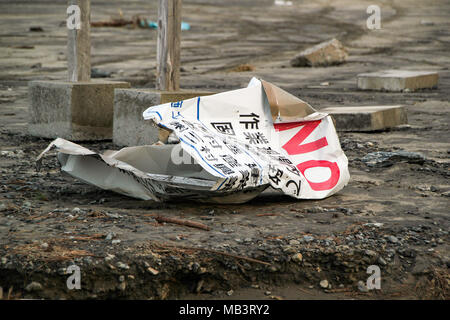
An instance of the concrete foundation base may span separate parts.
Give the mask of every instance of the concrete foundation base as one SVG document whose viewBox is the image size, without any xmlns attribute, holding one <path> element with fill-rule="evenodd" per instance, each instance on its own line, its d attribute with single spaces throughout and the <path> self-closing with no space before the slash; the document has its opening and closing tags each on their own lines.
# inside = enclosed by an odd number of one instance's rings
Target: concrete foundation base
<svg viewBox="0 0 450 320">
<path fill-rule="evenodd" d="M 79 141 L 112 139 L 114 89 L 119 88 L 129 88 L 130 84 L 126 82 L 102 81 L 76 82 L 56 81 L 33 81 L 29 83 L 29 91 L 30 101 L 29 108 L 28 131 L 31 135 L 40 137 L 51 138 L 59 137 L 70 140 Z"/>
<path fill-rule="evenodd" d="M 166 92 L 148 89 L 119 89 L 115 91 L 114 106 L 113 143 L 119 146 L 128 146 L 147 145 L 152 144 L 158 141 L 166 141 L 169 134 L 168 130 L 161 130 L 151 121 L 144 121 L 142 114 L 148 107 L 170 102 L 175 102 L 201 96 L 214 94 L 213 92 L 191 91 L 184 91 Z"/>
<path fill-rule="evenodd" d="M 404 91 L 412 91 L 427 88 L 436 88 L 438 83 L 438 73 L 434 72 L 422 71 L 389 70 L 388 70 L 379 72 L 360 74 L 357 75 L 357 85 L 359 89 L 366 90 Z"/>
<path fill-rule="evenodd" d="M 336 107 L 321 109 L 320 112 L 325 112 L 329 114 L 334 118 L 337 131 L 372 131 L 381 130 L 394 127 L 403 124 L 407 124 L 407 118 L 406 109 L 401 106 L 362 106 L 360 107 Z"/>
</svg>

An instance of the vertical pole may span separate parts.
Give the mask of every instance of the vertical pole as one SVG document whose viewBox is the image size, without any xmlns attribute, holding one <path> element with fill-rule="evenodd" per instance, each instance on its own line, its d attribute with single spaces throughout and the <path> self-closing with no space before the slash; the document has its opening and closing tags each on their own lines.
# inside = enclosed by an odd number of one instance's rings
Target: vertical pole
<svg viewBox="0 0 450 320">
<path fill-rule="evenodd" d="M 68 29 L 68 42 L 67 46 L 68 52 L 67 56 L 68 62 L 68 80 L 73 82 L 82 81 L 90 81 L 91 75 L 91 71 L 90 52 L 91 48 L 90 31 L 90 0 L 69 0 L 68 5 L 77 5 L 81 9 L 73 14 L 80 13 L 80 28 L 76 28 Z"/>
<path fill-rule="evenodd" d="M 156 89 L 164 91 L 174 91 L 179 90 L 180 72 L 180 47 L 181 25 L 181 16 L 182 0 L 159 0 L 158 17 L 158 29 L 157 52 L 157 74 Z"/>
</svg>

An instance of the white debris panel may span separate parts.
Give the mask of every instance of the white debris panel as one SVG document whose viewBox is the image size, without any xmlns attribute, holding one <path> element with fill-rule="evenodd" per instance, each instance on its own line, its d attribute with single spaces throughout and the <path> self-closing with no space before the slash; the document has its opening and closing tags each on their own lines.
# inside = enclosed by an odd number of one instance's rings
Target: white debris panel
<svg viewBox="0 0 450 320">
<path fill-rule="evenodd" d="M 250 200 L 270 186 L 298 199 L 321 199 L 340 191 L 349 181 L 348 161 L 341 148 L 332 119 L 325 113 L 316 112 L 310 105 L 270 83 L 253 78 L 247 88 L 150 107 L 143 114 L 145 120 L 152 120 L 159 126 L 171 131 L 179 140 L 178 144 L 142 146 L 124 148 L 119 151 L 109 151 L 101 155 L 66 140 L 56 138 L 38 158 L 55 146 L 59 150 L 58 157 L 62 170 L 81 180 L 99 187 L 140 199 L 161 201 L 186 198 L 201 201 L 223 203 L 240 203 Z"/>
</svg>

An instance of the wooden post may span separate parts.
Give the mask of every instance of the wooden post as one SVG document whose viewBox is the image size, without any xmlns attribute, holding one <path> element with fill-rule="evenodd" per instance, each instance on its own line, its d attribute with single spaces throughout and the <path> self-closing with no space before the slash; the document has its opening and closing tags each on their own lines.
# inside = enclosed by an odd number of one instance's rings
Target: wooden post
<svg viewBox="0 0 450 320">
<path fill-rule="evenodd" d="M 181 24 L 181 16 L 182 0 L 159 0 L 158 19 L 158 30 L 157 53 L 157 76 L 156 89 L 164 91 L 175 91 L 179 90 L 180 72 L 180 46 Z"/>
<path fill-rule="evenodd" d="M 91 75 L 91 71 L 90 52 L 91 48 L 90 31 L 90 0 L 69 0 L 68 5 L 77 5 L 80 9 L 81 28 L 79 29 L 74 28 L 70 29 L 68 27 L 68 43 L 67 47 L 68 51 L 67 57 L 68 61 L 68 80 L 73 82 L 82 81 L 90 81 Z"/>
</svg>

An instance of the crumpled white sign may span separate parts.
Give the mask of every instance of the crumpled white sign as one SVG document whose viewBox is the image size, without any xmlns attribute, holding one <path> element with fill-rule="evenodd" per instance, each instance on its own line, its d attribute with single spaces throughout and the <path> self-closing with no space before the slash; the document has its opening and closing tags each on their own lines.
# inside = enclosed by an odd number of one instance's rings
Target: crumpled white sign
<svg viewBox="0 0 450 320">
<path fill-rule="evenodd" d="M 317 112 L 304 102 L 292 96 L 272 84 L 253 78 L 247 88 L 150 107 L 143 112 L 144 119 L 154 121 L 160 126 L 172 131 L 179 138 L 182 149 L 217 180 L 211 190 L 218 192 L 238 191 L 265 185 L 269 185 L 293 197 L 301 199 L 320 199 L 331 195 L 342 189 L 349 182 L 348 161 L 342 150 L 331 118 L 326 114 Z M 268 101 L 278 97 L 285 98 L 286 103 L 278 101 L 278 106 Z M 306 114 L 303 118 L 295 117 L 293 110 L 296 106 L 298 114 Z M 283 111 L 287 116 L 288 121 L 283 120 Z M 279 112 L 274 115 L 274 108 Z"/>
</svg>

